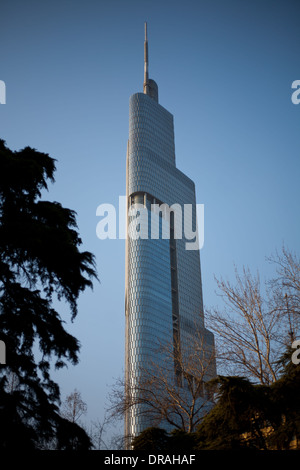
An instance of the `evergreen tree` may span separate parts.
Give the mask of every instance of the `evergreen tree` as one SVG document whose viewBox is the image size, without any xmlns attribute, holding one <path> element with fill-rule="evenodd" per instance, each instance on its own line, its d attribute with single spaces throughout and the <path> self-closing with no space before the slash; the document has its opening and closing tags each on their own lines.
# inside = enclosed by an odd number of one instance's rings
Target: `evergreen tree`
<svg viewBox="0 0 300 470">
<path fill-rule="evenodd" d="M 198 449 L 221 450 L 240 450 L 249 448 L 256 449 L 266 449 L 265 437 L 262 430 L 265 425 L 265 415 L 264 413 L 269 406 L 269 387 L 261 385 L 253 385 L 248 379 L 241 377 L 222 377 L 220 376 L 211 382 L 212 385 L 218 384 L 219 388 L 219 397 L 217 403 L 214 407 L 204 418 L 197 431 Z"/>
<path fill-rule="evenodd" d="M 299 402 L 300 386 L 300 364 L 294 364 L 291 360 L 293 350 L 288 347 L 286 352 L 283 356 L 280 361 L 282 365 L 282 374 L 279 380 L 274 383 L 271 387 L 272 411 L 267 418 L 272 427 L 273 431 L 268 438 L 268 443 L 270 447 L 278 449 L 289 449 L 293 440 L 297 446 L 300 439 L 300 406 Z"/>
<path fill-rule="evenodd" d="M 85 449 L 91 444 L 79 427 L 66 422 L 59 414 L 59 386 L 50 378 L 50 363 L 57 368 L 63 367 L 68 361 L 75 365 L 78 361 L 79 344 L 76 338 L 66 332 L 60 315 L 53 306 L 54 295 L 66 301 L 70 308 L 72 321 L 77 313 L 77 302 L 79 294 L 92 285 L 92 281 L 96 276 L 94 258 L 90 252 L 79 252 L 81 240 L 77 231 L 75 212 L 65 208 L 59 203 L 42 200 L 42 191 L 47 189 L 48 180 L 54 183 L 55 161 L 48 155 L 27 147 L 19 151 L 12 151 L 0 139 L 0 339 L 5 342 L 7 355 L 6 365 L 0 366 L 0 449 L 38 448 L 40 442 L 55 441 L 58 448 L 68 448 L 69 434 L 73 443 L 75 436 Z M 34 352 L 37 345 L 40 353 Z M 11 376 L 15 379 L 12 385 Z"/>
<path fill-rule="evenodd" d="M 159 452 L 164 453 L 178 453 L 178 451 L 187 453 L 195 451 L 197 442 L 195 433 L 188 433 L 183 430 L 175 429 L 169 433 L 158 427 L 148 427 L 132 440 L 133 449 L 136 451 L 152 452 L 157 453 Z"/>
<path fill-rule="evenodd" d="M 132 446 L 135 451 L 142 451 L 150 453 L 153 452 L 157 453 L 160 452 L 165 452 L 168 447 L 168 437 L 167 432 L 163 429 L 156 427 L 148 427 L 132 440 Z"/>
<path fill-rule="evenodd" d="M 300 383 L 300 365 L 293 364 L 291 360 L 292 352 L 289 347 L 281 360 L 281 377 L 271 385 L 254 385 L 247 379 L 239 377 L 217 377 L 211 384 L 217 383 L 219 387 L 219 398 L 213 409 L 205 416 L 196 433 L 198 444 L 198 449 L 229 450 L 229 449 L 288 450 L 293 442 L 299 448 L 298 443 L 300 439 L 300 407 L 299 403 Z"/>
</svg>

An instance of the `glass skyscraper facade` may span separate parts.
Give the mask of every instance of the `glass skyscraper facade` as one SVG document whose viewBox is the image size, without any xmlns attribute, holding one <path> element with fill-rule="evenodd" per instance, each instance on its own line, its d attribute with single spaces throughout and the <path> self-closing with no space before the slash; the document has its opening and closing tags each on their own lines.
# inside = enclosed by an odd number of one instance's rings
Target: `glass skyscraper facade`
<svg viewBox="0 0 300 470">
<path fill-rule="evenodd" d="M 156 83 L 148 77 L 148 46 L 146 29 L 145 47 L 144 91 L 131 96 L 129 104 L 129 135 L 127 151 L 127 170 L 126 181 L 127 203 L 126 274 L 125 287 L 126 345 L 125 358 L 125 378 L 129 390 L 134 390 L 136 383 L 147 370 L 155 362 L 170 370 L 164 361 L 171 360 L 158 352 L 160 344 L 171 342 L 177 347 L 192 345 L 196 330 L 201 332 L 203 344 L 212 349 L 214 345 L 213 335 L 204 326 L 200 256 L 199 249 L 187 249 L 184 225 L 196 230 L 196 208 L 195 187 L 193 181 L 176 168 L 173 117 L 158 101 L 158 88 Z M 143 405 L 136 400 L 137 404 L 128 408 L 125 419 L 125 435 L 135 436 L 151 424 L 142 410 Z M 175 211 L 163 211 L 164 207 L 176 207 L 183 210 Z M 174 364 L 174 376 L 169 380 L 176 380 L 176 364 Z M 193 210 L 185 211 L 186 205 Z"/>
</svg>

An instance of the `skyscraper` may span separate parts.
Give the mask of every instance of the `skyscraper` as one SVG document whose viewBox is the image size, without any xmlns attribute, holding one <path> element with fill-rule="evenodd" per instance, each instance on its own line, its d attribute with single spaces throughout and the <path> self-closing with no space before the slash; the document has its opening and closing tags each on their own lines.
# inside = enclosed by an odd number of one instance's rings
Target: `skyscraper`
<svg viewBox="0 0 300 470">
<path fill-rule="evenodd" d="M 176 362 L 176 355 L 180 349 L 188 349 L 194 342 L 196 332 L 202 336 L 204 349 L 214 350 L 214 337 L 205 327 L 204 322 L 199 249 L 189 249 L 185 230 L 188 224 L 195 235 L 196 228 L 196 210 L 195 187 L 193 181 L 176 168 L 173 117 L 158 101 L 158 87 L 155 81 L 149 78 L 147 24 L 145 24 L 144 61 L 144 76 L 143 93 L 136 93 L 131 96 L 129 106 L 129 135 L 127 151 L 127 172 L 126 176 L 127 208 L 127 222 L 125 300 L 126 333 L 125 344 L 125 375 L 128 394 L 139 394 L 137 383 L 156 365 L 172 372 L 168 380 L 181 381 L 180 367 Z M 125 419 L 125 435 L 135 436 L 152 423 L 145 412 L 146 405 L 139 402 L 139 396 L 134 396 L 132 405 L 127 411 Z M 169 343 L 174 345 L 174 355 L 171 359 L 162 352 L 161 345 Z M 170 360 L 173 364 L 170 369 Z"/>
</svg>

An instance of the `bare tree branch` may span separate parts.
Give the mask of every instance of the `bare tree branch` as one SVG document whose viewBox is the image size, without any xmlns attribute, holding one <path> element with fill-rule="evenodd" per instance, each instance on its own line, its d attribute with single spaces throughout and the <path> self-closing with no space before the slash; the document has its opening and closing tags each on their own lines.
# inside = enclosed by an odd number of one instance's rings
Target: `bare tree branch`
<svg viewBox="0 0 300 470">
<path fill-rule="evenodd" d="M 277 269 L 276 276 L 261 286 L 259 274 L 253 275 L 244 267 L 241 276 L 235 268 L 235 283 L 222 279 L 216 279 L 219 294 L 223 301 L 224 306 L 210 309 L 206 313 L 206 320 L 209 329 L 214 332 L 216 339 L 217 359 L 220 367 L 225 371 L 235 375 L 244 375 L 256 382 L 268 385 L 277 379 L 280 367 L 278 361 L 283 351 L 283 347 L 293 339 L 299 330 L 300 320 L 299 310 L 300 290 L 300 264 L 296 256 L 284 249 L 282 253 L 268 259 Z"/>
<path fill-rule="evenodd" d="M 82 400 L 81 393 L 75 388 L 74 392 L 68 395 L 63 403 L 61 411 L 61 415 L 66 419 L 74 423 L 76 423 L 83 414 L 86 414 L 87 410 L 87 404 Z"/>
<path fill-rule="evenodd" d="M 181 343 L 179 348 L 172 342 L 160 346 L 155 352 L 165 359 L 163 363 L 154 359 L 149 361 L 147 368 L 138 371 L 138 377 L 131 377 L 128 383 L 119 379 L 114 388 L 110 397 L 111 404 L 110 411 L 111 416 L 118 417 L 123 416 L 130 411 L 147 417 L 152 426 L 163 425 L 167 423 L 173 428 L 181 429 L 187 432 L 193 432 L 205 413 L 207 412 L 212 399 L 211 394 L 205 389 L 205 383 L 215 375 L 215 359 L 213 346 L 205 349 L 204 330 L 199 331 L 191 336 L 187 349 Z"/>
</svg>

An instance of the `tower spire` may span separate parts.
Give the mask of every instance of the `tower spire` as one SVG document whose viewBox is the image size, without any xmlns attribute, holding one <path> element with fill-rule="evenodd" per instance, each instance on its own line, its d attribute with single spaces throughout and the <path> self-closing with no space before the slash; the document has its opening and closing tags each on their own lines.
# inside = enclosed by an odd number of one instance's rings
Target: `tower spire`
<svg viewBox="0 0 300 470">
<path fill-rule="evenodd" d="M 149 94 L 149 81 L 148 62 L 148 47 L 147 28 L 147 22 L 145 22 L 145 32 L 144 51 L 144 79 L 143 90 L 145 94 Z"/>
<path fill-rule="evenodd" d="M 153 99 L 158 102 L 158 89 L 157 85 L 155 81 L 151 79 L 149 79 L 149 73 L 148 66 L 149 68 L 148 55 L 148 47 L 147 26 L 147 22 L 145 22 L 145 31 L 144 52 L 144 75 L 143 92 L 148 95 Z"/>
</svg>

